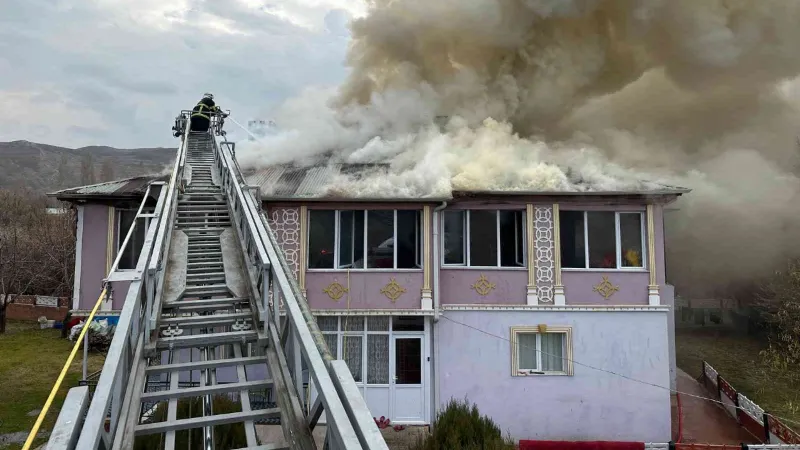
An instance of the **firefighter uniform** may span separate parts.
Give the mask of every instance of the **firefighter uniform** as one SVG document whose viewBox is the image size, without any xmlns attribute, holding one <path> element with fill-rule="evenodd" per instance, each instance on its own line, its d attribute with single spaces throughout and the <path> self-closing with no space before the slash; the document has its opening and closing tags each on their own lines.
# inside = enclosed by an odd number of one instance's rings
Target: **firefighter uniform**
<svg viewBox="0 0 800 450">
<path fill-rule="evenodd" d="M 210 124 L 212 114 L 219 112 L 220 108 L 216 106 L 212 95 L 206 94 L 192 110 L 191 121 L 190 127 L 191 131 L 204 132 L 208 131 Z"/>
</svg>

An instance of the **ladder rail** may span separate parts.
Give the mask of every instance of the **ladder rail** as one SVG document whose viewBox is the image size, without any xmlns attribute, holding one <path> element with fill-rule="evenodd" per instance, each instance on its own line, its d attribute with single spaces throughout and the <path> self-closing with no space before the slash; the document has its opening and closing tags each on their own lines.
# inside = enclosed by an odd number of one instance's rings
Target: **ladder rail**
<svg viewBox="0 0 800 450">
<path fill-rule="evenodd" d="M 309 374 L 318 388 L 320 402 L 327 416 L 328 430 L 338 448 L 388 449 L 363 401 L 350 402 L 348 395 L 354 390 L 342 387 L 348 380 L 338 376 L 331 363 L 333 359 L 326 345 L 322 334 L 296 280 L 288 275 L 291 271 L 270 228 L 259 207 L 261 199 L 255 199 L 240 170 L 226 139 L 221 144 L 214 138 L 214 149 L 222 172 L 222 182 L 233 212 L 233 221 L 247 251 L 245 256 L 250 264 L 260 272 L 256 276 L 259 280 L 261 300 L 257 304 L 265 330 L 270 330 L 270 335 L 281 335 L 279 300 L 283 300 L 287 324 L 306 362 Z M 301 381 L 302 374 L 295 371 L 295 385 Z M 272 308 L 269 307 L 269 292 L 272 288 Z M 271 339 L 270 344 L 283 348 Z"/>
<path fill-rule="evenodd" d="M 163 271 L 150 269 L 155 261 L 162 260 L 166 253 L 163 249 L 165 233 L 173 227 L 176 202 L 172 201 L 176 194 L 176 185 L 182 169 L 188 139 L 184 138 L 178 148 L 170 183 L 166 190 L 162 187 L 152 221 L 146 233 L 141 253 L 134 271 L 126 271 L 124 275 L 112 272 L 106 280 L 130 282 L 118 323 L 80 433 L 76 448 L 87 449 L 107 448 L 120 445 L 120 429 L 125 431 L 127 427 L 119 428 L 120 422 L 126 425 L 131 411 L 123 411 L 123 405 L 131 406 L 129 384 L 143 358 L 143 334 L 148 337 L 152 328 L 151 319 L 156 288 L 163 280 Z M 107 432 L 105 427 L 109 409 L 111 413 Z M 189 131 L 189 120 L 185 129 Z M 144 197 L 142 204 L 148 200 Z"/>
</svg>

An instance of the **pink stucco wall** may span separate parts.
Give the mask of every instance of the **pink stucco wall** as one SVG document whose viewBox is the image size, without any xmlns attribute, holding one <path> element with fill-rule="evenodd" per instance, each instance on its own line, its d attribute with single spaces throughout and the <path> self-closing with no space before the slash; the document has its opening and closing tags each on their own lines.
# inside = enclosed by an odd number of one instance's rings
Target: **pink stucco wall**
<svg viewBox="0 0 800 450">
<path fill-rule="evenodd" d="M 526 304 L 527 270 L 484 270 L 469 268 L 442 268 L 440 274 L 440 292 L 442 304 Z"/>
<path fill-rule="evenodd" d="M 93 307 L 102 290 L 102 281 L 106 276 L 106 255 L 108 232 L 108 225 L 109 215 L 107 206 L 96 204 L 85 204 L 83 215 L 83 230 L 80 287 L 79 309 L 89 309 Z"/>
<path fill-rule="evenodd" d="M 421 309 L 421 291 L 423 284 L 423 275 L 421 270 L 398 272 L 387 271 L 383 272 L 357 271 L 350 271 L 349 277 L 347 271 L 308 271 L 306 277 L 306 293 L 310 306 L 314 309 Z M 394 301 L 381 291 L 391 283 L 392 279 L 405 291 Z M 335 282 L 349 290 L 338 299 L 333 298 L 324 290 L 332 287 Z"/>
</svg>

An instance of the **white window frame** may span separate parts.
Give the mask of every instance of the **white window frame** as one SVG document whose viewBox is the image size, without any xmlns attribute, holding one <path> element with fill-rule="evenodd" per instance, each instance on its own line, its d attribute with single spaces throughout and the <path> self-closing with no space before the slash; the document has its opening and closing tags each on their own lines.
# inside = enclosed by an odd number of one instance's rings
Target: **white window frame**
<svg viewBox="0 0 800 450">
<path fill-rule="evenodd" d="M 497 209 L 475 210 L 478 211 L 491 211 L 495 213 L 496 225 L 496 242 L 497 246 L 496 265 L 492 266 L 475 266 L 471 265 L 471 252 L 469 243 L 471 239 L 470 221 L 471 209 L 458 210 L 448 210 L 448 212 L 463 212 L 462 221 L 462 226 L 464 230 L 464 235 L 462 241 L 462 245 L 463 263 L 445 263 L 445 225 L 444 214 L 442 214 L 441 223 L 442 237 L 439 242 L 441 258 L 440 264 L 444 267 L 451 267 L 485 269 L 490 268 L 509 270 L 525 270 L 527 266 L 527 240 L 526 211 L 518 209 Z M 515 227 L 514 241 L 515 262 L 522 264 L 518 266 L 502 266 L 501 251 L 501 241 L 500 212 L 507 211 L 520 213 L 522 233 L 523 244 L 521 249 L 522 255 L 521 261 L 518 253 L 517 230 L 518 224 L 515 217 L 514 223 Z"/>
<path fill-rule="evenodd" d="M 337 331 L 320 331 L 324 335 L 335 335 L 337 340 L 337 345 L 336 354 L 331 356 L 337 359 L 343 360 L 343 345 L 344 337 L 359 336 L 362 340 L 362 348 L 361 381 L 356 381 L 356 385 L 360 387 L 364 386 L 387 387 L 391 384 L 391 373 L 389 373 L 389 383 L 368 383 L 368 335 L 384 335 L 388 336 L 389 342 L 389 352 L 390 363 L 389 368 L 392 364 L 391 359 L 393 355 L 391 348 L 392 344 L 392 340 L 394 336 L 404 337 L 418 336 L 423 338 L 423 352 L 426 344 L 425 331 L 426 327 L 424 317 L 423 320 L 423 329 L 416 331 L 395 331 L 393 325 L 393 318 L 396 316 L 386 315 L 363 315 L 353 316 L 324 316 L 326 317 L 337 317 Z M 389 322 L 389 326 L 387 330 L 369 330 L 368 325 L 369 319 L 374 317 L 388 317 Z M 360 318 L 363 322 L 363 326 L 361 330 L 357 330 L 345 331 L 345 321 Z M 423 383 L 427 384 L 426 380 L 423 376 Z"/>
<path fill-rule="evenodd" d="M 584 267 L 562 267 L 562 271 L 608 271 L 606 272 L 629 271 L 640 272 L 648 270 L 647 262 L 648 254 L 648 250 L 645 224 L 646 216 L 645 211 L 619 211 L 597 210 L 564 210 L 564 212 L 583 212 L 584 263 Z M 588 224 L 588 212 L 614 212 L 615 222 L 615 238 L 616 268 L 595 268 L 589 267 L 589 251 Z M 638 267 L 622 267 L 621 238 L 620 214 L 635 214 L 640 216 L 640 235 L 642 247 L 642 266 Z"/>
<path fill-rule="evenodd" d="M 541 376 L 574 376 L 574 368 L 572 352 L 573 341 L 572 336 L 572 327 L 560 325 L 538 325 L 536 326 L 513 326 L 510 328 L 511 356 L 511 377 L 518 377 Z M 542 367 L 541 356 L 541 340 L 540 336 L 544 333 L 560 334 L 564 335 L 564 362 L 562 371 L 543 371 L 539 369 Z M 519 368 L 519 355 L 518 334 L 536 334 L 537 369 Z"/>
<path fill-rule="evenodd" d="M 418 267 L 412 268 L 398 268 L 398 247 L 397 243 L 398 229 L 398 209 L 389 210 L 393 212 L 393 268 L 374 268 L 366 267 L 368 250 L 368 219 L 370 211 L 389 211 L 382 209 L 348 209 L 346 210 L 334 210 L 334 268 L 312 268 L 307 266 L 306 270 L 319 272 L 330 271 L 368 271 L 417 272 L 422 270 L 423 266 L 422 229 L 420 222 L 423 216 L 422 210 L 406 209 L 402 211 L 414 211 L 418 217 L 415 223 L 415 263 Z M 362 211 L 364 215 L 363 244 L 363 253 L 362 257 L 365 267 L 358 268 L 348 267 L 340 267 L 341 247 L 341 212 Z M 311 249 L 309 235 L 306 239 L 306 264 L 310 264 L 310 255 Z M 307 225 L 310 230 L 312 215 L 309 211 Z M 351 238 L 353 247 L 350 253 L 354 253 L 354 242 Z M 329 210 L 310 210 L 314 211 L 331 211 Z"/>
<path fill-rule="evenodd" d="M 121 221 L 123 213 L 132 212 L 134 215 L 134 219 L 131 226 L 139 226 L 139 221 L 135 216 L 138 211 L 138 208 L 133 209 L 129 208 L 114 208 L 115 224 L 115 228 L 114 260 L 122 252 L 121 245 L 125 237 L 121 235 Z M 144 218 L 145 234 L 149 228 L 151 218 L 146 217 Z M 129 269 L 122 269 L 118 267 L 116 270 L 121 272 L 128 271 L 135 271 L 135 268 Z M 143 210 L 143 215 L 149 211 Z M 127 234 L 129 230 L 123 230 Z"/>
</svg>

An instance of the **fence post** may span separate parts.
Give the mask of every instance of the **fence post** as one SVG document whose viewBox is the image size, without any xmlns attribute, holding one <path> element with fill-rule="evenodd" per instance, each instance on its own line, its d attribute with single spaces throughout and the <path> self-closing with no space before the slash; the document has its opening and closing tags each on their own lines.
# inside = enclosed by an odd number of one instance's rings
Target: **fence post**
<svg viewBox="0 0 800 450">
<path fill-rule="evenodd" d="M 764 436 L 766 445 L 771 443 L 770 435 L 769 422 L 769 415 L 765 410 L 762 416 L 762 417 L 765 436 Z"/>
<path fill-rule="evenodd" d="M 670 441 L 668 444 L 668 446 L 669 450 L 674 450 L 676 449 L 676 445 L 674 441 Z"/>
</svg>

